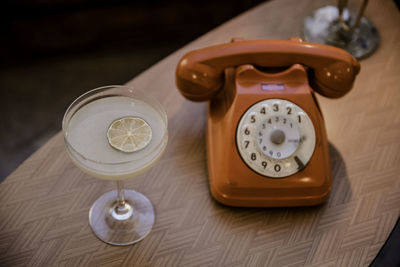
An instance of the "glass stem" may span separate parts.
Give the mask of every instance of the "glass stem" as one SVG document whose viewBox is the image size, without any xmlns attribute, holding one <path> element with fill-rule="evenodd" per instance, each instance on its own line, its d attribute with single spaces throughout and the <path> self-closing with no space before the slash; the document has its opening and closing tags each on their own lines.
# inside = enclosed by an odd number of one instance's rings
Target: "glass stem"
<svg viewBox="0 0 400 267">
<path fill-rule="evenodd" d="M 339 0 L 338 3 L 339 17 L 339 21 L 342 22 L 343 22 L 343 12 L 344 10 L 347 6 L 348 0 Z"/>
<path fill-rule="evenodd" d="M 343 14 L 344 10 L 347 6 L 348 4 L 348 0 L 339 0 L 338 3 L 338 12 L 339 12 L 338 16 L 338 20 L 342 28 L 343 29 L 347 31 L 350 29 L 348 25 L 346 23 L 343 18 Z"/>
<path fill-rule="evenodd" d="M 355 21 L 355 23 L 352 27 L 352 31 L 353 30 L 359 26 L 360 24 L 361 18 L 362 18 L 365 11 L 366 7 L 368 3 L 368 0 L 364 0 L 358 12 L 357 17 Z"/>
<path fill-rule="evenodd" d="M 124 190 L 124 186 L 123 181 L 118 180 L 117 183 L 118 205 L 121 208 L 125 206 L 125 201 Z"/>
</svg>

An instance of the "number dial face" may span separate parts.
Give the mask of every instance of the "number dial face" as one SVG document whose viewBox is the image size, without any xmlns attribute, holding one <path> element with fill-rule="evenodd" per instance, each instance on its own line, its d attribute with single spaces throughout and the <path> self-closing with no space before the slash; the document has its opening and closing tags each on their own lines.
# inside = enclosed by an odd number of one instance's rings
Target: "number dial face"
<svg viewBox="0 0 400 267">
<path fill-rule="evenodd" d="M 261 175 L 274 178 L 280 178 L 289 176 L 303 169 L 309 161 L 314 151 L 316 140 L 314 127 L 311 120 L 304 110 L 295 104 L 289 101 L 280 99 L 269 99 L 257 103 L 250 107 L 244 114 L 240 120 L 237 128 L 236 137 L 237 148 L 241 157 L 250 168 Z"/>
</svg>

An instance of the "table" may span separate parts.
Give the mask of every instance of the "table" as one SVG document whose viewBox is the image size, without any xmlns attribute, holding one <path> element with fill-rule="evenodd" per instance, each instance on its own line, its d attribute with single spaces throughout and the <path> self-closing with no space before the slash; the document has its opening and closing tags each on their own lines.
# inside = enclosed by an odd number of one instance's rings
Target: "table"
<svg viewBox="0 0 400 267">
<path fill-rule="evenodd" d="M 125 248 L 108 245 L 96 239 L 88 225 L 88 211 L 91 205 L 101 194 L 114 189 L 114 183 L 88 177 L 73 165 L 66 154 L 61 133 L 56 135 L 14 171 L 0 186 L 0 266 L 15 266 L 198 266 L 364 266 L 369 264 L 376 255 L 391 231 L 399 215 L 400 207 L 400 89 L 400 14 L 392 0 L 370 1 L 366 14 L 376 25 L 381 35 L 381 45 L 374 55 L 361 61 L 362 68 L 353 90 L 343 98 L 334 100 L 318 96 L 325 118 L 331 150 L 333 175 L 333 189 L 326 204 L 317 207 L 264 209 L 226 207 L 215 202 L 209 195 L 205 154 L 205 123 L 207 104 L 187 102 L 177 91 L 174 82 L 174 71 L 177 62 L 184 53 L 193 49 L 230 41 L 232 37 L 240 36 L 249 39 L 284 39 L 299 35 L 304 17 L 319 7 L 332 3 L 332 1 L 292 0 L 279 0 L 265 3 L 227 22 L 172 54 L 132 80 L 127 84 L 147 90 L 159 100 L 165 108 L 169 119 L 169 144 L 160 162 L 149 172 L 126 182 L 126 186 L 140 191 L 152 200 L 156 213 L 156 221 L 152 232 L 140 243 Z"/>
</svg>

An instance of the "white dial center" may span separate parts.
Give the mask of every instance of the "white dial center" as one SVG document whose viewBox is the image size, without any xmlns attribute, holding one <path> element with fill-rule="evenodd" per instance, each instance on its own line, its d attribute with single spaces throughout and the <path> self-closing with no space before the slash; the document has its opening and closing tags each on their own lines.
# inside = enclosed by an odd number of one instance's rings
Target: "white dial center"
<svg viewBox="0 0 400 267">
<path fill-rule="evenodd" d="M 264 121 L 259 128 L 258 137 L 259 135 L 259 147 L 264 154 L 269 157 L 276 159 L 281 159 L 286 158 L 290 156 L 296 151 L 299 146 L 300 142 L 300 133 L 296 123 L 294 123 L 292 119 L 284 116 L 271 116 Z"/>
<path fill-rule="evenodd" d="M 281 145 L 285 140 L 285 134 L 283 130 L 277 129 L 272 132 L 270 136 L 270 141 L 276 145 Z"/>
</svg>

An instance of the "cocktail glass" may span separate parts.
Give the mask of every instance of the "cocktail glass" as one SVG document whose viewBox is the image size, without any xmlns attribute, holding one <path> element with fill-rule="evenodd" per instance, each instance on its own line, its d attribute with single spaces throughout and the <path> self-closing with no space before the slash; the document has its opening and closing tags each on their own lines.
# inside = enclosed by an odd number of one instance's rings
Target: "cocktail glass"
<svg viewBox="0 0 400 267">
<path fill-rule="evenodd" d="M 107 243 L 115 245 L 127 245 L 135 243 L 141 240 L 151 231 L 155 216 L 153 207 L 149 199 L 142 194 L 133 190 L 127 190 L 123 188 L 123 181 L 143 173 L 151 168 L 160 158 L 167 144 L 168 137 L 167 128 L 167 116 L 160 103 L 148 94 L 136 89 L 126 86 L 105 86 L 90 91 L 77 98 L 68 108 L 63 119 L 62 126 L 66 149 L 74 164 L 87 174 L 94 177 L 109 180 L 115 180 L 117 184 L 117 190 L 106 193 L 96 200 L 89 212 L 89 222 L 92 229 L 98 238 Z M 120 126 L 113 133 L 121 136 L 110 138 L 110 130 L 112 125 Z M 117 120 L 125 120 L 128 124 L 122 124 Z M 133 123 L 138 121 L 142 123 L 139 127 Z M 148 132 L 143 133 L 143 124 Z M 116 139 L 121 146 L 115 146 Z"/>
<path fill-rule="evenodd" d="M 363 15 L 369 0 L 363 0 L 357 14 L 351 11 L 347 8 L 348 0 L 338 0 L 337 6 L 327 6 L 317 9 L 309 16 L 305 18 L 302 33 L 302 37 L 305 41 L 330 45 L 344 49 L 356 58 L 360 59 L 368 56 L 375 51 L 379 44 L 380 40 L 378 31 L 372 22 Z"/>
</svg>

